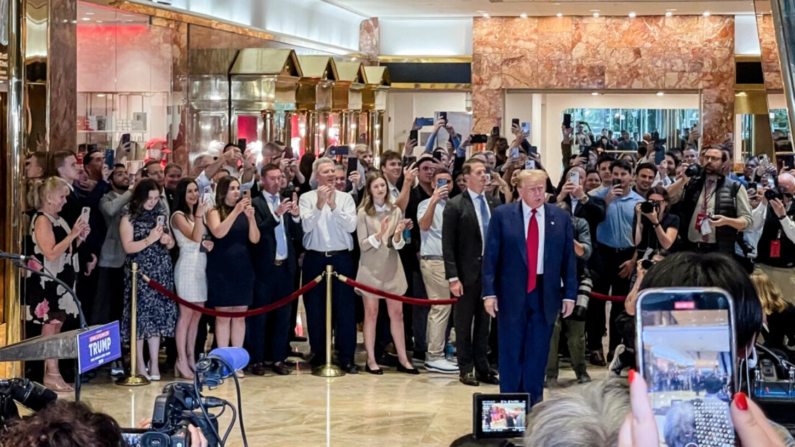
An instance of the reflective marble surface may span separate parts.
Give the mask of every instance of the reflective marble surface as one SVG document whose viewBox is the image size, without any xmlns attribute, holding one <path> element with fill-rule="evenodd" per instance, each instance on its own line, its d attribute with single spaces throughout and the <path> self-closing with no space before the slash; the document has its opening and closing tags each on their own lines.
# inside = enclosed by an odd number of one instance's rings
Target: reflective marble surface
<svg viewBox="0 0 795 447">
<path fill-rule="evenodd" d="M 299 370 L 288 376 L 247 377 L 241 380 L 243 414 L 249 446 L 344 446 L 349 447 L 381 445 L 396 446 L 448 446 L 457 438 L 471 432 L 472 393 L 499 393 L 498 386 L 467 387 L 459 383 L 457 375 L 446 375 L 424 372 L 417 376 L 408 376 L 386 368 L 384 376 L 376 376 L 364 373 L 332 379 L 314 377 L 299 364 Z M 172 377 L 164 376 L 163 381 L 137 388 L 123 388 L 111 383 L 103 370 L 99 377 L 83 388 L 83 400 L 90 403 L 96 410 L 107 412 L 125 427 L 151 416 L 155 398 Z M 229 382 L 205 394 L 236 402 L 234 383 Z M 228 446 L 243 446 L 238 423 L 230 436 Z M 562 387 L 573 382 L 574 375 L 571 369 L 562 368 L 560 380 Z M 594 379 L 604 376 L 606 370 L 589 367 L 589 372 Z M 364 366 L 364 353 L 360 343 L 356 361 Z M 221 426 L 225 429 L 231 417 L 228 410 L 221 420 Z M 306 344 L 297 346 L 302 351 L 307 349 Z"/>
</svg>

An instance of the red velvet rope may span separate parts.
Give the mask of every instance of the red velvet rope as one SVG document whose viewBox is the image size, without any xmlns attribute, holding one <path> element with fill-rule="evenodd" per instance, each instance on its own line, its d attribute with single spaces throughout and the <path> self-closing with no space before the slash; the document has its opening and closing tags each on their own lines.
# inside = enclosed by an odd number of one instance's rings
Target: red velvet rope
<svg viewBox="0 0 795 447">
<path fill-rule="evenodd" d="M 590 291 L 590 297 L 593 298 L 604 301 L 619 302 L 623 302 L 625 301 L 627 297 L 625 296 L 614 296 L 606 295 L 598 293 L 592 291 L 591 293 Z"/>
<path fill-rule="evenodd" d="M 235 312 L 219 311 L 202 307 L 190 302 L 186 301 L 159 283 L 142 274 L 143 281 L 155 290 L 170 299 L 192 310 L 211 316 L 227 318 L 239 318 L 259 315 L 273 310 L 289 303 L 319 284 L 322 279 L 322 274 L 308 283 L 301 288 L 290 295 L 275 302 L 257 309 L 253 309 L 243 312 Z"/>
<path fill-rule="evenodd" d="M 437 300 L 421 299 L 405 297 L 378 290 L 369 286 L 362 284 L 342 275 L 337 275 L 339 280 L 353 287 L 375 295 L 394 300 L 409 304 L 430 306 L 435 305 L 449 305 L 458 303 L 458 299 Z"/>
</svg>

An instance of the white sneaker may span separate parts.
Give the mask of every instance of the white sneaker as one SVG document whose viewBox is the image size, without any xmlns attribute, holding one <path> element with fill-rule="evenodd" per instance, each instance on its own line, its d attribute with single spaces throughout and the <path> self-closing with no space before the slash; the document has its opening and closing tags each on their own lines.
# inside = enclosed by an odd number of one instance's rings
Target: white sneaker
<svg viewBox="0 0 795 447">
<path fill-rule="evenodd" d="M 123 366 L 120 361 L 116 361 L 112 363 L 111 372 L 111 376 L 123 376 L 125 372 Z"/>
<path fill-rule="evenodd" d="M 425 369 L 429 371 L 436 372 L 444 374 L 458 374 L 459 370 L 458 366 L 450 362 L 445 359 L 439 359 L 425 363 Z"/>
</svg>

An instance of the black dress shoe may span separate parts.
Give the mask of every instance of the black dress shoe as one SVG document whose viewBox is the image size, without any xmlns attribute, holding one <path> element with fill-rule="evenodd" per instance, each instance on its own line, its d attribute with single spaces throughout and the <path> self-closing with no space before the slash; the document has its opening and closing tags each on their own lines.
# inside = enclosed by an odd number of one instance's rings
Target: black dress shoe
<svg viewBox="0 0 795 447">
<path fill-rule="evenodd" d="M 365 367 L 366 372 L 375 375 L 383 375 L 383 370 L 380 368 L 376 369 L 372 369 L 368 366 L 370 365 L 366 365 L 366 369 Z"/>
<path fill-rule="evenodd" d="M 400 363 L 397 367 L 397 371 L 403 373 L 411 375 L 419 375 L 420 373 L 416 368 L 412 368 L 410 369 L 405 367 L 401 364 Z"/>
<path fill-rule="evenodd" d="M 479 383 L 475 376 L 476 375 L 473 372 L 467 373 L 460 375 L 459 380 L 462 383 L 469 386 L 479 386 Z"/>
<path fill-rule="evenodd" d="M 359 372 L 359 368 L 355 363 L 351 362 L 351 363 L 340 364 L 340 368 L 348 374 L 358 374 Z"/>
<path fill-rule="evenodd" d="M 412 354 L 412 359 L 424 362 L 426 357 L 426 351 L 414 351 Z"/>
<path fill-rule="evenodd" d="M 498 385 L 501 383 L 500 382 L 497 376 L 489 371 L 488 373 L 482 374 L 477 374 L 476 377 L 479 382 L 482 382 L 488 384 L 494 385 Z"/>
<path fill-rule="evenodd" d="M 592 352 L 591 352 L 589 360 L 592 365 L 603 367 L 608 365 L 607 364 L 601 351 L 594 351 Z"/>
<path fill-rule="evenodd" d="M 292 372 L 291 371 L 283 362 L 277 362 L 272 365 L 272 369 L 275 374 L 283 376 L 288 375 Z"/>
<path fill-rule="evenodd" d="M 267 370 L 263 363 L 255 363 L 255 364 L 251 366 L 251 372 L 253 375 L 260 376 L 265 376 L 267 372 Z"/>
</svg>

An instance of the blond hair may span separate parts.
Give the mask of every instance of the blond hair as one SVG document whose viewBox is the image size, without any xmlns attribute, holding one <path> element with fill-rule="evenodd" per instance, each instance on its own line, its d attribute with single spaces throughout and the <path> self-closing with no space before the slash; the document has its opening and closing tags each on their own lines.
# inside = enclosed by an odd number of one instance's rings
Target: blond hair
<svg viewBox="0 0 795 447">
<path fill-rule="evenodd" d="M 783 300 L 781 290 L 770 279 L 766 274 L 759 269 L 757 269 L 749 276 L 756 289 L 764 311 L 766 315 L 783 312 L 787 308 L 787 303 Z"/>
<path fill-rule="evenodd" d="M 365 144 L 357 144 L 353 147 L 353 151 L 356 156 L 360 156 L 370 152 L 370 147 Z"/>
<path fill-rule="evenodd" d="M 66 188 L 68 188 L 67 184 L 61 179 L 57 177 L 50 177 L 43 180 L 33 180 L 28 183 L 27 200 L 29 207 L 40 211 L 46 202 L 47 196 L 60 190 L 62 191 Z M 63 195 L 68 195 L 68 190 L 67 192 Z"/>
<path fill-rule="evenodd" d="M 524 180 L 529 178 L 533 181 L 541 181 L 545 183 L 548 177 L 545 171 L 539 170 L 522 170 L 516 179 L 516 184 L 518 188 L 524 185 Z"/>
</svg>

